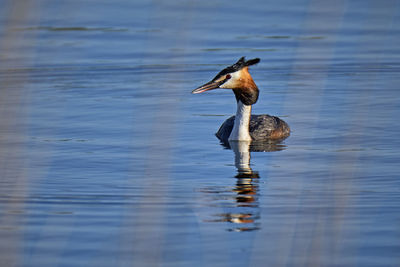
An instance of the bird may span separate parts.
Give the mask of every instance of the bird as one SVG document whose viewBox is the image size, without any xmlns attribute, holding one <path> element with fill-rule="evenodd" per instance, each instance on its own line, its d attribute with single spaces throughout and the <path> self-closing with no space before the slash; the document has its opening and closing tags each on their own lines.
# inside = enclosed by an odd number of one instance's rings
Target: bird
<svg viewBox="0 0 400 267">
<path fill-rule="evenodd" d="M 216 134 L 217 138 L 224 143 L 232 141 L 255 141 L 259 142 L 272 141 L 280 141 L 286 138 L 290 135 L 290 127 L 285 121 L 275 116 L 265 114 L 259 115 L 251 115 L 252 106 L 257 102 L 259 95 L 259 90 L 252 77 L 249 72 L 249 67 L 260 62 L 259 58 L 247 60 L 242 56 L 236 63 L 223 69 L 210 81 L 193 90 L 191 94 L 197 94 L 216 89 L 231 89 L 235 96 L 237 103 L 237 108 L 236 115 L 229 118 L 222 124 Z"/>
</svg>

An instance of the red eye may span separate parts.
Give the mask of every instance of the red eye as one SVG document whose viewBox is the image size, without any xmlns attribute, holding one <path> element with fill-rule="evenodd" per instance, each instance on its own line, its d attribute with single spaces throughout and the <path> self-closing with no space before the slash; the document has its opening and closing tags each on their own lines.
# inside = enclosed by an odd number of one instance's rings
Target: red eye
<svg viewBox="0 0 400 267">
<path fill-rule="evenodd" d="M 230 79 L 231 77 L 231 75 L 229 73 L 227 76 L 226 74 L 226 79 Z"/>
</svg>

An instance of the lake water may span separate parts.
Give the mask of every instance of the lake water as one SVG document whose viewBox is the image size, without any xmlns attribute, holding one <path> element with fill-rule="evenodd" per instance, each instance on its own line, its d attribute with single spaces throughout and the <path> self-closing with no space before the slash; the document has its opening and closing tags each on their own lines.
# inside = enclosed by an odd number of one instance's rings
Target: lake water
<svg viewBox="0 0 400 267">
<path fill-rule="evenodd" d="M 400 104 L 400 1 L 202 1 L 11 1 L 2 0 L 0 13 L 0 266 L 400 266 L 400 261 Z M 213 78 L 221 69 L 237 61 L 241 56 L 261 58 L 261 62 L 250 70 L 261 92 L 252 113 L 277 115 L 288 122 L 292 129 L 291 136 L 280 144 L 243 154 L 252 158 L 242 171 L 238 163 L 239 150 L 223 147 L 214 135 L 220 124 L 236 111 L 235 98 L 229 90 L 217 90 L 198 95 L 190 94 L 191 90 Z"/>
</svg>

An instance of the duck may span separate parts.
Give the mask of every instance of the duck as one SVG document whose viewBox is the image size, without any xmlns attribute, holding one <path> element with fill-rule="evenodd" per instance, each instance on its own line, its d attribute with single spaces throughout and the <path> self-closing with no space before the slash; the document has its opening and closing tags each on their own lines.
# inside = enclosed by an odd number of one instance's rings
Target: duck
<svg viewBox="0 0 400 267">
<path fill-rule="evenodd" d="M 272 141 L 280 141 L 288 137 L 291 131 L 289 125 L 283 120 L 278 117 L 266 114 L 254 115 L 251 114 L 252 107 L 257 101 L 259 97 L 259 90 L 252 77 L 249 72 L 249 66 L 255 65 L 261 62 L 259 58 L 247 60 L 242 56 L 236 63 L 221 70 L 212 80 L 198 87 L 192 91 L 192 94 L 197 94 L 216 89 L 231 89 L 235 95 L 237 106 L 236 115 L 232 116 L 223 122 L 216 134 L 217 138 L 223 143 L 227 143 L 231 141 L 255 141 L 259 142 Z"/>
</svg>

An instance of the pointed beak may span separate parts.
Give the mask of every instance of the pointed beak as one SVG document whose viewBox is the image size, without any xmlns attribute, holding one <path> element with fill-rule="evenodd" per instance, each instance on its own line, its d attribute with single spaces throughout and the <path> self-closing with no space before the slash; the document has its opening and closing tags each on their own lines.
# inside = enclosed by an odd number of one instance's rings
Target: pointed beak
<svg viewBox="0 0 400 267">
<path fill-rule="evenodd" d="M 219 88 L 219 86 L 224 82 L 215 82 L 211 81 L 197 88 L 192 91 L 192 94 L 196 94 L 201 93 L 206 91 L 215 89 Z"/>
</svg>

